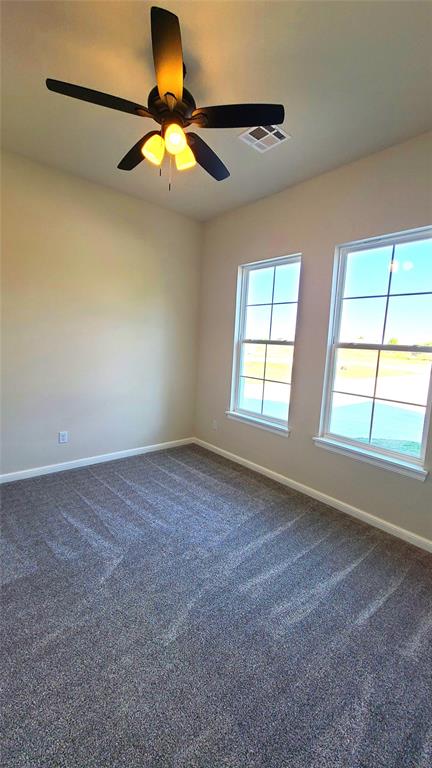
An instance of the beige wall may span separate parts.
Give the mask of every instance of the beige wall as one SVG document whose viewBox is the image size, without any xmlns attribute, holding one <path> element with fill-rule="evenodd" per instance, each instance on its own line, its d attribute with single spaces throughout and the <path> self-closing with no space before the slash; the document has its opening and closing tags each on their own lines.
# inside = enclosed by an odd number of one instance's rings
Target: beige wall
<svg viewBox="0 0 432 768">
<path fill-rule="evenodd" d="M 3 261 L 3 409 L 3 473 L 192 436 L 195 389 L 198 278 L 201 226 L 181 216 L 13 155 L 4 155 L 2 171 L 3 191 L 2 251 Z M 56 443 L 58 430 L 70 430 L 70 444 L 60 446 Z"/>
<path fill-rule="evenodd" d="M 432 477 L 424 483 L 329 452 L 314 445 L 312 438 L 318 432 L 326 350 L 334 250 L 339 243 L 431 224 L 432 133 L 348 165 L 261 201 L 234 211 L 206 224 L 201 289 L 200 344 L 196 433 L 202 439 L 420 535 L 432 539 Z M 239 264 L 298 252 L 303 254 L 291 413 L 291 435 L 287 438 L 227 418 L 224 414 L 229 404 L 237 269 Z M 428 466 L 432 463 L 432 440 L 429 440 Z M 217 419 L 218 429 L 212 430 L 212 420 Z"/>
<path fill-rule="evenodd" d="M 429 224 L 431 220 L 432 133 L 362 160 L 201 225 L 173 213 L 13 155 L 4 155 L 2 180 L 3 332 L 2 365 L 3 473 L 197 435 L 204 440 L 427 538 L 432 538 L 432 477 L 424 483 L 324 451 L 311 442 L 318 429 L 325 358 L 334 249 L 337 243 Z M 229 404 L 237 265 L 300 251 L 303 257 L 291 415 L 291 434 L 288 439 L 226 418 L 225 411 Z M 70 430 L 70 444 L 57 445 L 58 430 Z M 199 266 L 204 228 L 204 248 L 199 286 Z M 427 465 L 432 465 L 431 438 Z M 195 359 L 199 329 L 199 362 Z M 196 312 L 200 294 L 200 317 Z"/>
</svg>

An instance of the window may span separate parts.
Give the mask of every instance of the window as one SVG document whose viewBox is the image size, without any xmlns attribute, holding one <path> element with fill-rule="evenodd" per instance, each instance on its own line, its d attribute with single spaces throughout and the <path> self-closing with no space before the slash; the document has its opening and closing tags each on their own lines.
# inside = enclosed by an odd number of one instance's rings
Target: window
<svg viewBox="0 0 432 768">
<path fill-rule="evenodd" d="M 296 255 L 242 266 L 239 271 L 236 330 L 234 356 L 231 407 L 228 415 L 275 429 L 287 432 L 294 349 L 300 270 L 300 256 Z"/>
<path fill-rule="evenodd" d="M 321 437 L 390 461 L 422 465 L 425 455 L 429 413 L 431 408 L 432 321 L 432 228 L 347 245 L 338 249 L 338 271 L 333 323 L 327 365 L 326 394 L 323 407 Z"/>
</svg>

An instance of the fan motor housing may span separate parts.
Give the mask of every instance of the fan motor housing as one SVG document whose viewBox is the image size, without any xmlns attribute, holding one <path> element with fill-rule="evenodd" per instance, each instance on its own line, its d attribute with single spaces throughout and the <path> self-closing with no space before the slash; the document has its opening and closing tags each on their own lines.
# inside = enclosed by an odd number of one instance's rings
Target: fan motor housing
<svg viewBox="0 0 432 768">
<path fill-rule="evenodd" d="M 171 122 L 177 122 L 183 127 L 190 124 L 193 111 L 196 109 L 196 104 L 192 95 L 187 89 L 183 89 L 182 100 L 176 102 L 173 110 L 170 110 L 166 102 L 160 98 L 157 85 L 150 92 L 148 98 L 148 108 L 153 115 L 155 120 L 161 124 L 169 120 Z"/>
</svg>

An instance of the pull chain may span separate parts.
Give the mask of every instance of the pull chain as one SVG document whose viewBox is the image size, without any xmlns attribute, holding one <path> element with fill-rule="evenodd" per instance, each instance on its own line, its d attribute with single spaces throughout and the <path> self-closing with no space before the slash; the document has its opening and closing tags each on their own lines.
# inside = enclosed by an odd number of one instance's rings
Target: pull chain
<svg viewBox="0 0 432 768">
<path fill-rule="evenodd" d="M 169 164 L 169 186 L 168 184 L 169 191 L 171 191 L 172 177 L 172 156 L 170 153 Z"/>
</svg>

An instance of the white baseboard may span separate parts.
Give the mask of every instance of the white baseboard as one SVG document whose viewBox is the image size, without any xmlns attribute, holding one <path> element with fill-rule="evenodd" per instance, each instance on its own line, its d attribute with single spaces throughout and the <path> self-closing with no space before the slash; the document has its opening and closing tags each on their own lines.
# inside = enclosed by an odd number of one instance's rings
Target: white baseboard
<svg viewBox="0 0 432 768">
<path fill-rule="evenodd" d="M 115 460 L 157 451 L 189 444 L 195 442 L 195 438 L 191 437 L 182 439 L 120 451 L 63 462 L 55 464 L 32 468 L 4 474 L 0 475 L 0 484 L 73 469 L 86 466 Z"/>
<path fill-rule="evenodd" d="M 432 553 L 432 541 L 384 520 L 342 501 L 267 468 L 245 459 L 239 456 L 195 437 L 194 442 L 204 448 L 266 476 L 280 483 L 326 504 L 336 509 L 382 530 L 407 542 Z"/>
<path fill-rule="evenodd" d="M 432 541 L 393 524 L 326 494 L 239 456 L 195 437 L 190 437 L 177 440 L 89 457 L 4 474 L 0 476 L 0 484 L 78 468 L 180 446 L 193 443 L 266 476 L 282 484 L 320 501 L 338 510 L 367 523 L 427 551 L 432 553 Z"/>
</svg>

